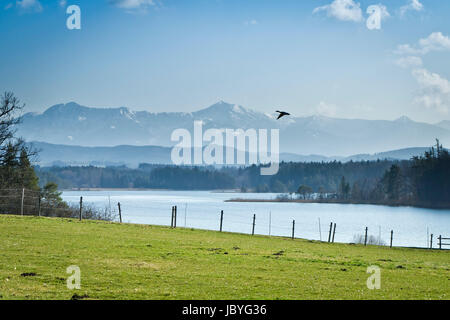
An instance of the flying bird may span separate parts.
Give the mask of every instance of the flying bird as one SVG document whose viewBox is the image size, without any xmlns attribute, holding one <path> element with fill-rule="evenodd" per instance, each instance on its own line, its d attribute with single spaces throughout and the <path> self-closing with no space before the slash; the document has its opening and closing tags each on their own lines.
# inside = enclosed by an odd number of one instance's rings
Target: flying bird
<svg viewBox="0 0 450 320">
<path fill-rule="evenodd" d="M 275 111 L 280 114 L 279 115 L 277 119 L 278 120 L 285 116 L 290 116 L 290 114 L 286 112 L 282 111 L 277 111 L 279 110 Z"/>
</svg>

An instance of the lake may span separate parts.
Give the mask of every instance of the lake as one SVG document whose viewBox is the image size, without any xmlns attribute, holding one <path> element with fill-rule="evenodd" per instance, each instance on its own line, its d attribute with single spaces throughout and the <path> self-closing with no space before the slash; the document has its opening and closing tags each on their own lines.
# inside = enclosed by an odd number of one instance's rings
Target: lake
<svg viewBox="0 0 450 320">
<path fill-rule="evenodd" d="M 450 210 L 440 210 L 405 207 L 396 207 L 365 205 L 327 204 L 224 202 L 232 198 L 250 199 L 274 199 L 278 194 L 221 193 L 202 191 L 65 191 L 62 196 L 64 200 L 70 203 L 78 204 L 81 195 L 84 202 L 102 208 L 110 208 L 117 212 L 117 203 L 121 202 L 123 222 L 142 224 L 170 226 L 171 220 L 171 206 L 178 206 L 177 226 L 182 227 L 215 230 L 219 230 L 220 211 L 224 210 L 223 231 L 252 234 L 253 215 L 256 214 L 255 234 L 291 237 L 293 220 L 295 220 L 295 237 L 307 239 L 327 241 L 331 222 L 336 223 L 335 242 L 349 243 L 353 241 L 355 235 L 363 235 L 367 226 L 368 234 L 380 239 L 389 245 L 391 229 L 394 233 L 393 246 L 427 247 L 429 241 L 428 234 L 434 234 L 433 245 L 437 247 L 437 236 L 450 237 Z"/>
</svg>

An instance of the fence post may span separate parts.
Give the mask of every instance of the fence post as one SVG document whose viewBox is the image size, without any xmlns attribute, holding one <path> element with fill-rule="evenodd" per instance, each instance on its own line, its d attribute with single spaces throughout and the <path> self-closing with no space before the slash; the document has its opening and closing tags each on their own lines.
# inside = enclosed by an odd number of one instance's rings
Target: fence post
<svg viewBox="0 0 450 320">
<path fill-rule="evenodd" d="M 79 220 L 82 221 L 82 209 L 83 201 L 83 197 L 80 197 L 80 205 L 79 216 Z"/>
<path fill-rule="evenodd" d="M 119 215 L 120 223 L 122 223 L 121 207 L 120 201 L 118 204 Z"/>
<path fill-rule="evenodd" d="M 392 229 L 391 231 L 390 246 L 391 249 L 393 245 L 393 235 L 394 231 Z"/>
<path fill-rule="evenodd" d="M 334 243 L 336 228 L 336 223 L 334 223 L 334 226 L 332 239 L 332 243 Z"/>
<path fill-rule="evenodd" d="M 172 208 L 172 218 L 171 227 L 174 228 L 175 228 L 175 222 L 176 208 L 174 205 Z"/>
<path fill-rule="evenodd" d="M 177 222 L 177 206 L 175 206 L 174 209 L 174 228 L 176 228 Z"/>
<path fill-rule="evenodd" d="M 328 243 L 332 242 L 331 241 L 331 236 L 333 223 L 331 223 L 330 226 L 329 235 L 328 239 Z"/>
<path fill-rule="evenodd" d="M 225 211 L 221 210 L 220 225 L 220 232 L 224 231 L 223 230 L 223 218 L 224 212 Z"/>
<path fill-rule="evenodd" d="M 23 187 L 22 191 L 21 202 L 21 214 L 23 217 L 24 213 L 24 198 L 25 190 Z"/>
<path fill-rule="evenodd" d="M 434 248 L 433 247 L 433 234 L 431 234 L 430 239 L 430 249 Z"/>
<path fill-rule="evenodd" d="M 366 227 L 365 230 L 365 236 L 364 245 L 367 246 L 367 242 L 368 232 L 368 227 Z"/>
<path fill-rule="evenodd" d="M 269 238 L 271 235 L 271 229 L 272 225 L 271 227 L 272 222 L 272 218 L 271 211 L 269 213 Z"/>
<path fill-rule="evenodd" d="M 292 239 L 296 238 L 295 237 L 295 220 L 293 220 L 292 231 Z"/>
<path fill-rule="evenodd" d="M 439 239 L 439 250 L 442 250 L 442 235 L 440 235 L 438 239 Z"/>
<path fill-rule="evenodd" d="M 322 241 L 321 228 L 321 223 L 320 218 L 318 218 L 319 224 L 319 229 L 320 241 Z"/>
<path fill-rule="evenodd" d="M 255 233 L 255 226 L 256 218 L 256 214 L 254 214 L 253 219 L 252 234 L 253 236 Z"/>
<path fill-rule="evenodd" d="M 38 207 L 38 215 L 40 218 L 41 214 L 41 197 L 39 194 Z"/>
</svg>

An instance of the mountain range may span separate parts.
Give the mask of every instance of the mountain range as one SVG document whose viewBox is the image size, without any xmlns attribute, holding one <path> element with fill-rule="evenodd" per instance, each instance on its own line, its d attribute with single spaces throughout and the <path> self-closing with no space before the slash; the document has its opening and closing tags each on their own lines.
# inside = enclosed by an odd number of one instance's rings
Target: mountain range
<svg viewBox="0 0 450 320">
<path fill-rule="evenodd" d="M 58 145 L 92 147 L 140 146 L 156 157 L 154 161 L 162 161 L 167 156 L 161 151 L 176 144 L 170 140 L 172 132 L 176 129 L 183 128 L 192 132 L 194 120 L 203 120 L 204 130 L 211 128 L 248 129 L 280 129 L 280 152 L 295 159 L 301 155 L 319 155 L 325 158 L 343 158 L 358 154 L 371 155 L 384 151 L 429 146 L 435 143 L 435 139 L 439 138 L 444 145 L 450 145 L 450 121 L 443 121 L 437 124 L 416 122 L 404 116 L 394 121 L 382 120 L 340 119 L 321 116 L 299 117 L 286 117 L 277 121 L 274 115 L 264 113 L 221 101 L 209 107 L 196 112 L 184 113 L 179 112 L 165 113 L 153 113 L 145 111 L 136 112 L 124 107 L 116 108 L 93 108 L 80 105 L 74 102 L 52 106 L 42 113 L 27 113 L 22 118 L 22 122 L 18 127 L 18 134 L 28 141 L 37 141 Z M 73 154 L 78 160 L 82 155 L 81 151 Z M 63 154 L 70 152 L 62 147 L 58 147 Z M 139 154 L 139 149 L 134 148 L 134 154 Z M 95 150 L 101 153 L 107 149 L 100 149 Z"/>
</svg>

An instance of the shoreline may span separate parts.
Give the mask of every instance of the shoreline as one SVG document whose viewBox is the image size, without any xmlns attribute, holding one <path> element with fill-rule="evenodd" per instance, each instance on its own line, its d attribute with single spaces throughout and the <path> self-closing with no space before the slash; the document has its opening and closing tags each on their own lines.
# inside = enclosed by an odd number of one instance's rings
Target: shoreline
<svg viewBox="0 0 450 320">
<path fill-rule="evenodd" d="M 234 202 L 249 203 L 288 203 L 311 204 L 330 204 L 353 205 L 372 205 L 377 206 L 400 207 L 407 207 L 440 210 L 450 210 L 450 204 L 444 205 L 413 204 L 403 203 L 386 203 L 366 201 L 354 201 L 333 199 L 327 200 L 313 200 L 291 199 L 252 199 L 234 198 L 223 201 L 230 203 Z M 62 192 L 108 192 L 122 192 L 145 191 L 157 191 L 180 192 L 206 192 L 220 194 L 234 194 L 241 193 L 240 191 L 235 189 L 225 190 L 184 190 L 141 188 L 73 188 L 71 189 L 63 189 Z"/>
<path fill-rule="evenodd" d="M 77 192 L 84 191 L 88 192 L 93 191 L 159 191 L 182 192 L 200 192 L 221 193 L 227 193 L 234 194 L 239 193 L 241 192 L 237 189 L 233 189 L 225 190 L 221 189 L 215 190 L 178 190 L 174 189 L 154 188 L 73 188 L 69 189 L 62 189 L 59 191 L 64 192 Z"/>
<path fill-rule="evenodd" d="M 369 202 L 371 201 L 363 202 L 365 201 L 360 202 L 340 200 L 308 200 L 294 199 L 290 200 L 282 199 L 229 199 L 224 202 L 239 202 L 246 203 L 244 202 L 253 203 L 288 203 L 311 204 L 331 204 L 354 205 L 371 205 L 378 206 L 401 207 L 407 207 L 427 209 L 444 210 L 450 210 L 450 205 L 439 205 L 433 206 L 421 204 L 389 203 Z"/>
</svg>

